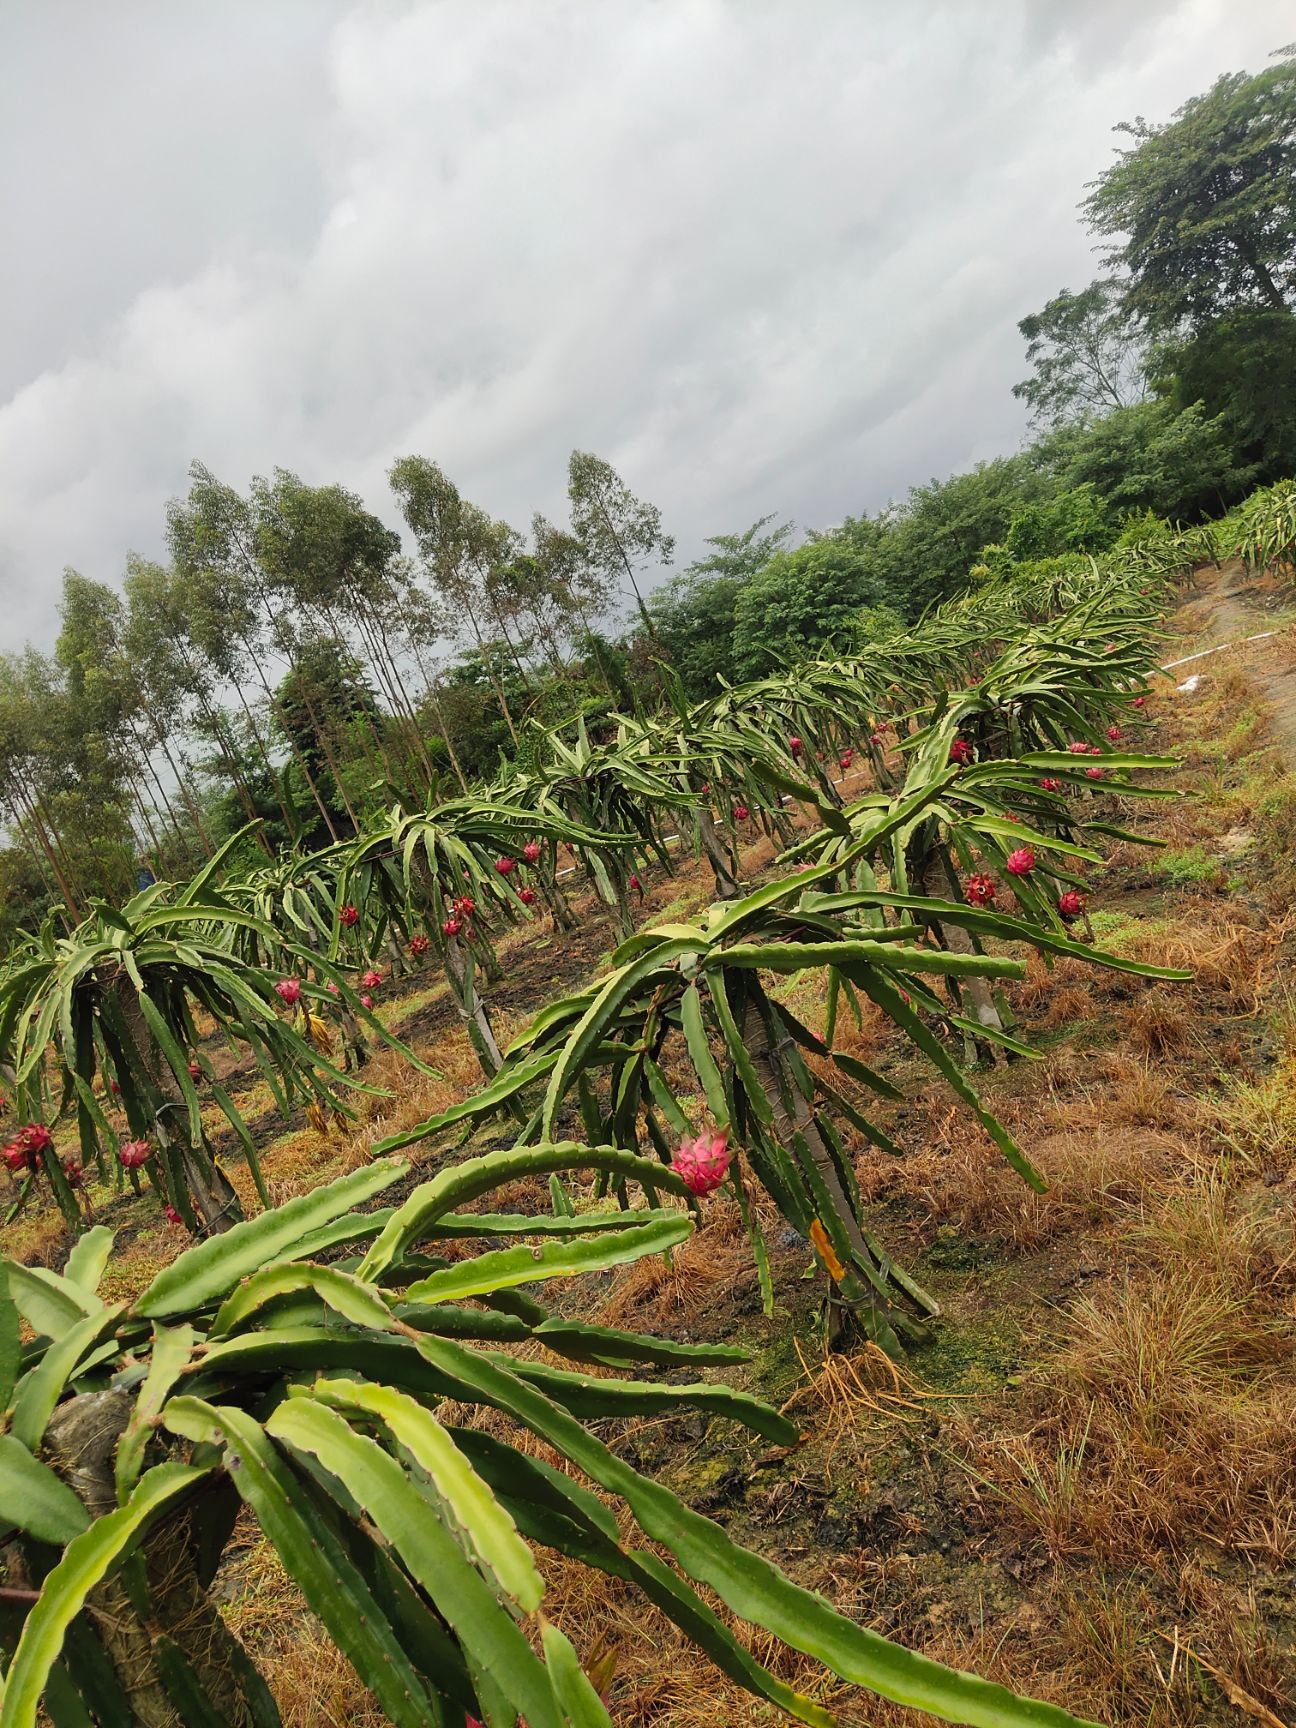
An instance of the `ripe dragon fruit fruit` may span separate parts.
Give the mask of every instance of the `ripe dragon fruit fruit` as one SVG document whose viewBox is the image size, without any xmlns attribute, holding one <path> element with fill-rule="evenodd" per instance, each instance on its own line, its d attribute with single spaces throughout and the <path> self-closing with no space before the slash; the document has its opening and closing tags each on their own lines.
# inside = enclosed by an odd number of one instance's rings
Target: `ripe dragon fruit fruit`
<svg viewBox="0 0 1296 1728">
<path fill-rule="evenodd" d="M 52 1134 L 44 1124 L 34 1123 L 21 1128 L 16 1138 L 22 1144 L 34 1155 L 48 1150 L 53 1144 Z"/>
<path fill-rule="evenodd" d="M 178 1210 L 172 1204 L 168 1203 L 163 1206 L 163 1214 L 167 1221 L 174 1225 L 183 1225 L 183 1219 Z"/>
<path fill-rule="evenodd" d="M 360 982 L 366 990 L 375 990 L 383 983 L 383 976 L 381 972 L 371 968 L 362 975 Z"/>
<path fill-rule="evenodd" d="M 518 892 L 518 897 L 521 903 L 528 906 L 532 905 L 536 899 L 536 894 L 534 889 L 524 886 Z"/>
<path fill-rule="evenodd" d="M 199 1064 L 195 1061 L 188 1062 L 188 1073 L 191 1081 L 198 1082 L 203 1078 L 203 1072 Z"/>
<path fill-rule="evenodd" d="M 359 998 L 361 1004 L 367 1011 L 372 1012 L 374 1008 L 374 1001 L 371 995 L 364 993 Z"/>
<path fill-rule="evenodd" d="M 301 996 L 301 982 L 292 976 L 281 980 L 274 985 L 275 992 L 285 1004 L 291 1006 L 296 1004 Z"/>
<path fill-rule="evenodd" d="M 1120 740 L 1122 736 L 1121 728 L 1117 725 L 1113 724 L 1107 730 L 1107 737 L 1110 741 L 1115 742 Z"/>
<path fill-rule="evenodd" d="M 631 873 L 628 879 L 628 885 L 632 890 L 641 891 L 642 887 L 641 881 L 637 873 Z"/>
<path fill-rule="evenodd" d="M 736 821 L 744 821 L 748 819 L 750 815 L 750 809 L 744 804 L 739 803 L 733 806 L 733 815 Z"/>
<path fill-rule="evenodd" d="M 969 904 L 980 907 L 988 906 L 994 901 L 996 890 L 996 883 L 990 875 L 983 873 L 977 873 L 969 876 L 964 886 L 965 896 Z"/>
<path fill-rule="evenodd" d="M 1036 868 L 1036 856 L 1033 850 L 1028 847 L 1023 847 L 1017 849 L 1008 855 L 1005 865 L 1008 872 L 1016 876 L 1027 876 Z"/>
<path fill-rule="evenodd" d="M 1096 743 L 1088 745 L 1087 750 L 1089 755 L 1097 756 L 1102 754 L 1102 747 Z"/>
<path fill-rule="evenodd" d="M 842 753 L 839 759 L 839 764 L 843 770 L 849 770 L 853 763 L 853 749 L 848 747 Z"/>
<path fill-rule="evenodd" d="M 1098 766 L 1091 766 L 1085 770 L 1086 775 L 1089 779 L 1097 781 L 1105 778 L 1106 770 Z"/>
<path fill-rule="evenodd" d="M 461 918 L 470 919 L 475 911 L 475 902 L 471 897 L 465 896 L 455 901 L 455 910 Z"/>
<path fill-rule="evenodd" d="M 1131 705 L 1134 709 L 1138 710 L 1143 708 L 1145 704 L 1145 697 L 1141 695 L 1132 699 Z"/>
<path fill-rule="evenodd" d="M 789 751 L 794 757 L 801 755 L 804 747 L 802 739 L 796 735 L 792 735 L 787 738 L 787 743 Z"/>
<path fill-rule="evenodd" d="M 358 909 L 352 904 L 347 903 L 339 911 L 339 922 L 345 927 L 350 927 L 355 925 L 359 917 Z"/>
<path fill-rule="evenodd" d="M 412 957 L 418 959 L 426 955 L 430 947 L 430 940 L 426 935 L 419 933 L 411 937 L 408 946 L 408 951 Z"/>
<path fill-rule="evenodd" d="M 70 1187 L 75 1189 L 84 1185 L 84 1169 L 81 1163 L 74 1157 L 63 1161 L 62 1168 L 64 1177 Z"/>
<path fill-rule="evenodd" d="M 326 990 L 333 996 L 340 996 L 340 989 L 336 982 L 329 980 L 325 986 Z"/>
<path fill-rule="evenodd" d="M 502 876 L 508 876 L 517 869 L 517 859 L 506 855 L 498 858 L 495 863 L 495 871 Z"/>
<path fill-rule="evenodd" d="M 671 1168 L 680 1175 L 689 1191 L 697 1197 L 713 1192 L 724 1181 L 731 1159 L 728 1144 L 729 1129 L 711 1129 L 691 1140 L 683 1138 L 671 1164 Z"/>
<path fill-rule="evenodd" d="M 152 1149 L 146 1140 L 133 1140 L 124 1142 L 119 1147 L 118 1160 L 125 1169 L 135 1169 L 145 1164 L 152 1154 Z"/>
<path fill-rule="evenodd" d="M 20 1135 L 6 1144 L 0 1151 L 0 1159 L 13 1174 L 35 1167 L 35 1156 Z"/>
<path fill-rule="evenodd" d="M 1089 744 L 1086 741 L 1080 740 L 1069 742 L 1067 748 L 1070 753 L 1077 754 L 1088 754 L 1090 750 Z"/>
<path fill-rule="evenodd" d="M 1049 793 L 1059 793 L 1062 789 L 1062 781 L 1053 777 L 1043 777 L 1039 783 L 1042 789 Z"/>
<path fill-rule="evenodd" d="M 534 865 L 539 861 L 542 849 L 540 843 L 535 840 L 530 840 L 523 846 L 523 857 L 529 865 Z"/>
<path fill-rule="evenodd" d="M 450 917 L 443 922 L 442 929 L 444 935 L 449 938 L 457 937 L 462 931 L 462 921 L 457 917 Z"/>
<path fill-rule="evenodd" d="M 974 758 L 974 747 L 970 741 L 961 737 L 956 737 L 951 744 L 949 752 L 949 761 L 961 766 L 970 764 Z"/>
<path fill-rule="evenodd" d="M 1058 913 L 1064 922 L 1072 922 L 1084 913 L 1086 903 L 1085 896 L 1076 890 L 1067 890 L 1059 896 L 1057 904 Z"/>
</svg>

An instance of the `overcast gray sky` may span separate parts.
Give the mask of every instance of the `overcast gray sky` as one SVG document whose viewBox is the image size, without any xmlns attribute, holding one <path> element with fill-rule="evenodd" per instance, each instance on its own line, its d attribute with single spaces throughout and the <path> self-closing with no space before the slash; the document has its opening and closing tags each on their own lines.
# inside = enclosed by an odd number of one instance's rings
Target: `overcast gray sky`
<svg viewBox="0 0 1296 1728">
<path fill-rule="evenodd" d="M 1025 427 L 1009 388 L 1023 373 L 1017 319 L 1095 274 L 1091 243 L 1074 216 L 1083 185 L 1111 159 L 1113 124 L 1139 113 L 1159 120 L 1225 70 L 1254 69 L 1293 35 L 1290 0 L 475 0 L 228 0 L 206 8 L 163 0 L 48 0 L 4 7 L 0 23 L 0 227 L 8 260 L 0 290 L 0 648 L 51 641 L 62 567 L 117 581 L 128 549 L 159 554 L 164 505 L 195 455 L 236 486 L 279 463 L 316 483 L 340 479 L 395 521 L 384 473 L 397 454 L 433 456 L 474 500 L 523 527 L 535 507 L 562 517 L 566 458 L 573 445 L 598 450 L 662 509 L 685 562 L 706 534 L 739 529 L 769 510 L 813 526 L 879 506 L 910 485 L 1016 447 Z"/>
</svg>

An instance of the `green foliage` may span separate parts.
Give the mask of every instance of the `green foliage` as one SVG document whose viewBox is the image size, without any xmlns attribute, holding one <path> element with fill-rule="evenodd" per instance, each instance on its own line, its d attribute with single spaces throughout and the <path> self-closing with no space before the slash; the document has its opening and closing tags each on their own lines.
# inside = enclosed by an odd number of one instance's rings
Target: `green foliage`
<svg viewBox="0 0 1296 1728">
<path fill-rule="evenodd" d="M 1225 74 L 1208 92 L 1183 104 L 1172 121 L 1158 127 L 1140 119 L 1121 128 L 1135 140 L 1096 181 L 1083 207 L 1092 231 L 1113 238 L 1108 260 L 1120 272 L 1125 310 L 1151 333 L 1176 336 L 1185 325 L 1197 328 L 1239 308 L 1260 307 L 1290 314 L 1296 298 L 1292 260 L 1296 253 L 1296 60 L 1288 50 L 1260 74 Z"/>
<path fill-rule="evenodd" d="M 1017 326 L 1028 342 L 1026 358 L 1034 367 L 1033 376 L 1013 386 L 1013 394 L 1027 403 L 1037 423 L 1057 424 L 1133 405 L 1145 392 L 1144 360 L 1138 344 L 1133 341 L 1121 309 L 1119 291 L 1110 283 L 1098 281 L 1076 294 L 1064 289 L 1039 312 L 1022 319 Z"/>
<path fill-rule="evenodd" d="M 946 1719 L 999 1728 L 1068 1728 L 1067 1714 L 911 1653 L 844 1617 L 617 1456 L 592 1430 L 601 1417 L 691 1409 L 738 1422 L 775 1445 L 795 1442 L 796 1427 L 760 1401 L 712 1382 L 590 1377 L 492 1347 L 534 1339 L 558 1358 L 631 1370 L 657 1359 L 657 1339 L 553 1318 L 536 1299 L 518 1295 L 505 1249 L 454 1261 L 474 1304 L 435 1284 L 436 1248 L 479 1215 L 455 1209 L 526 1173 L 601 1171 L 678 1196 L 680 1179 L 618 1149 L 549 1144 L 474 1161 L 417 1187 L 395 1214 L 356 1211 L 404 1173 L 392 1160 L 353 1174 L 180 1256 L 131 1307 L 104 1308 L 90 1278 L 74 1299 L 91 1313 L 68 1324 L 33 1306 L 20 1279 L 13 1298 L 36 1332 L 6 1398 L 12 1415 L 6 1480 L 27 1485 L 5 1508 L 26 1561 L 42 1584 L 34 1605 L 5 1616 L 4 1728 L 35 1728 L 43 1698 L 55 1721 L 83 1720 L 143 1687 L 187 1721 L 279 1720 L 272 1700 L 205 1594 L 240 1507 L 258 1523 L 307 1601 L 394 1725 L 525 1718 L 535 1728 L 611 1722 L 573 1647 L 545 1620 L 545 1552 L 636 1585 L 747 1692 L 797 1720 L 831 1728 L 833 1713 L 774 1678 L 699 1593 L 704 1588 L 736 1619 L 813 1658 L 830 1674 Z M 608 1233 L 591 1237 L 579 1218 L 544 1218 L 541 1248 L 595 1268 L 648 1254 L 689 1231 L 687 1214 L 664 1207 L 608 1217 Z M 559 1469 L 473 1423 L 478 1411 L 501 1411 L 568 1467 Z M 524 1247 L 541 1219 L 492 1215 L 492 1233 Z M 175 1617 L 177 1596 L 189 1617 L 184 1649 L 155 1634 Z M 119 1580 L 112 1617 L 83 1617 L 86 1603 Z M 699 1366 L 732 1360 L 733 1351 L 691 1345 L 684 1358 Z M 92 1513 L 37 1452 L 75 1471 Z M 311 1258 L 324 1241 L 358 1255 L 323 1266 Z M 18 1269 L 0 1263 L 0 1292 Z"/>
<path fill-rule="evenodd" d="M 1059 430 L 1036 446 L 1035 460 L 1061 490 L 1091 486 L 1114 516 L 1149 510 L 1159 517 L 1192 521 L 1220 511 L 1244 493 L 1253 471 L 1240 461 L 1221 417 L 1210 418 L 1199 403 L 1177 411 L 1170 402 L 1154 401 L 1118 410 L 1091 424 Z"/>
<path fill-rule="evenodd" d="M 897 629 L 902 621 L 891 603 L 898 597 L 868 553 L 856 549 L 846 538 L 825 534 L 792 551 L 777 550 L 761 570 L 745 583 L 735 598 L 732 646 L 734 674 L 744 679 L 762 676 L 778 666 L 814 657 L 831 648 L 834 640 L 844 641 L 859 614 L 868 609 L 874 617 L 871 635 L 885 634 L 890 620 Z"/>
</svg>

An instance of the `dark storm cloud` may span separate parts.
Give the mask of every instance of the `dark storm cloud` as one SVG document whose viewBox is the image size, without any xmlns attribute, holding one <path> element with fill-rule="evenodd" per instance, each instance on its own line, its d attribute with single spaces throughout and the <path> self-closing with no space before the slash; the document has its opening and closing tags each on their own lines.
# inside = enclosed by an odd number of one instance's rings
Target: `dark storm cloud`
<svg viewBox="0 0 1296 1728">
<path fill-rule="evenodd" d="M 1278 0 L 914 5 L 738 0 L 512 0 L 369 6 L 306 0 L 194 10 L 128 0 L 112 9 L 66 1 L 9 15 L 0 74 L 1 219 L 13 244 L 0 298 L 0 575 L 8 646 L 50 636 L 62 565 L 115 578 L 127 548 L 159 551 L 162 509 L 195 454 L 237 485 L 277 463 L 354 486 L 387 515 L 386 466 L 400 452 L 434 455 L 481 504 L 522 524 L 536 506 L 560 514 L 566 453 L 576 444 L 606 453 L 664 512 L 684 552 L 771 509 L 813 524 L 874 507 L 916 482 L 1014 447 L 1020 437 L 1018 317 L 1095 272 L 1090 242 L 1074 218 L 1083 184 L 1109 160 L 1112 124 L 1137 112 L 1160 118 L 1224 70 L 1256 66 L 1291 33 Z"/>
</svg>

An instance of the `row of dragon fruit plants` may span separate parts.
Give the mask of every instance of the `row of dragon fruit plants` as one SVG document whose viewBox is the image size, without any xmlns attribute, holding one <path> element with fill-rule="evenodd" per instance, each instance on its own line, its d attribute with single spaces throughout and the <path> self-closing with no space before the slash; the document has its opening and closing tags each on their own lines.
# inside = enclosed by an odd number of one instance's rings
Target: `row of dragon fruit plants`
<svg viewBox="0 0 1296 1728">
<path fill-rule="evenodd" d="M 392 816 L 352 842 L 242 878 L 223 877 L 220 857 L 182 889 L 155 884 L 120 910 L 101 905 L 69 939 L 46 933 L 12 961 L 0 989 L 0 1049 L 24 1124 L 3 1153 L 22 1181 L 17 1206 L 46 1184 L 71 1225 L 83 1222 L 84 1169 L 154 1191 L 171 1216 L 196 1233 L 220 1232 L 241 1215 L 237 1194 L 213 1148 L 211 1122 L 223 1120 L 241 1145 L 263 1206 L 267 1195 L 253 1137 L 202 1047 L 194 1010 L 250 1052 L 285 1117 L 303 1104 L 317 1127 L 368 1087 L 360 1060 L 369 1036 L 395 1043 L 415 1067 L 427 1066 L 379 1023 L 372 996 L 392 952 L 439 959 L 487 1080 L 480 1093 L 415 1132 L 422 1140 L 462 1133 L 499 1114 L 524 1145 L 578 1122 L 588 1143 L 648 1149 L 667 1165 L 705 1128 L 710 1156 L 694 1185 L 742 1174 L 727 1154 L 731 1136 L 790 1224 L 815 1244 L 829 1285 L 830 1328 L 863 1327 L 890 1348 L 921 1333 L 934 1304 L 866 1234 L 844 1134 L 889 1146 L 869 1104 L 895 1089 L 832 1044 L 837 1018 L 868 996 L 969 1104 L 1026 1182 L 1043 1180 L 977 1098 L 965 1062 L 995 1044 L 1025 1055 L 999 985 L 1024 969 L 1005 949 L 1082 955 L 1097 965 L 1129 964 L 1075 939 L 1093 847 L 1114 834 L 1109 793 L 1152 793 L 1134 774 L 1158 763 L 1127 748 L 1152 662 L 1162 574 L 1185 554 L 1155 542 L 1155 552 L 998 586 L 941 609 L 908 634 L 847 658 L 810 663 L 652 722 L 620 720 L 607 740 L 549 734 L 521 769 L 483 795 Z M 499 969 L 492 938 L 542 907 L 562 926 L 572 918 L 557 864 L 564 854 L 628 924 L 611 976 L 542 1011 L 505 1054 L 497 1045 L 485 995 Z M 631 933 L 627 899 L 643 872 L 671 869 L 670 834 L 688 833 L 715 873 L 717 904 L 697 921 Z M 822 974 L 829 1012 L 823 1036 L 799 1023 L 764 980 L 808 968 Z M 736 837 L 757 823 L 780 844 L 783 875 L 742 898 Z M 662 1055 L 678 1039 L 710 1121 L 690 1121 L 688 1099 L 670 1091 Z M 872 786 L 844 804 L 829 768 L 864 753 Z M 56 1156 L 51 1126 L 74 1120 L 80 1155 Z M 768 1305 L 772 1296 L 755 1210 L 742 1196 Z M 948 1032 L 963 1040 L 965 1063 L 953 1058 Z"/>
<path fill-rule="evenodd" d="M 51 1149 L 50 1125 L 75 1117 L 84 1160 L 148 1182 L 201 1235 L 131 1303 L 98 1294 L 115 1239 L 102 1224 L 81 1234 L 62 1273 L 0 1261 L 0 1521 L 6 1529 L 1 1728 L 160 1721 L 280 1723 L 269 1687 L 219 1611 L 212 1584 L 241 1512 L 256 1522 L 309 1606 L 397 1728 L 612 1728 L 620 1707 L 609 1656 L 577 1648 L 545 1609 L 548 1555 L 633 1587 L 765 1709 L 828 1728 L 842 1683 L 977 1728 L 1069 1728 L 1068 1712 L 942 1665 L 861 1627 L 623 1460 L 594 1425 L 692 1411 L 792 1448 L 796 1425 L 752 1395 L 680 1373 L 742 1361 L 732 1344 L 686 1343 L 571 1319 L 540 1301 L 546 1280 L 605 1270 L 680 1245 L 722 1183 L 742 1207 L 768 1305 L 772 1277 L 749 1184 L 761 1183 L 817 1256 L 830 1341 L 865 1333 L 895 1352 L 929 1326 L 936 1304 L 872 1237 L 846 1136 L 892 1151 L 871 1104 L 893 1086 L 837 1045 L 835 1027 L 869 999 L 974 1111 L 1027 1183 L 1043 1179 L 978 1097 L 950 1046 L 1029 1054 L 1000 991 L 1024 948 L 1129 966 L 1079 939 L 1086 867 L 1116 827 L 1112 794 L 1154 791 L 1131 777 L 1159 761 L 1127 748 L 1153 665 L 1157 582 L 1135 567 L 948 610 L 886 651 L 801 668 L 653 729 L 626 724 L 607 744 L 553 742 L 553 771 L 434 811 L 395 815 L 387 833 L 247 881 L 221 880 L 219 861 L 183 889 L 157 888 L 15 958 L 0 994 L 0 1041 L 26 1122 L 13 1160 L 76 1209 L 76 1181 Z M 195 1011 L 252 1052 L 284 1108 L 344 1109 L 364 1070 L 334 1064 L 327 1046 L 386 1035 L 363 997 L 388 937 L 439 949 L 488 1072 L 479 1091 L 400 1139 L 438 1144 L 504 1118 L 503 1148 L 445 1160 L 398 1205 L 374 1209 L 407 1168 L 381 1144 L 368 1166 L 242 1221 L 205 1132 L 204 1104 L 242 1123 L 201 1049 Z M 649 863 L 667 869 L 666 833 L 686 822 L 717 872 L 717 900 L 703 916 L 628 934 L 605 977 L 543 1011 L 500 1053 L 474 981 L 505 918 L 527 915 L 517 880 L 562 919 L 556 848 L 567 847 L 611 903 Z M 743 895 L 731 844 L 742 803 L 784 843 L 781 875 Z M 778 994 L 777 979 L 808 971 L 823 979 L 824 1030 L 804 1026 Z M 872 786 L 844 803 L 820 765 L 856 748 L 872 762 Z M 524 1180 L 549 1184 L 551 1210 L 533 1215 L 475 1208 Z M 814 1660 L 798 1690 L 773 1671 L 786 1650 Z M 818 824 L 786 825 L 782 798 L 798 802 Z M 563 1468 L 506 1436 L 525 1428 Z M 734 1626 L 760 1629 L 765 1661 Z M 129 1139 L 111 1121 L 114 1080 Z M 576 1204 L 592 1179 L 606 1205 Z"/>
</svg>

